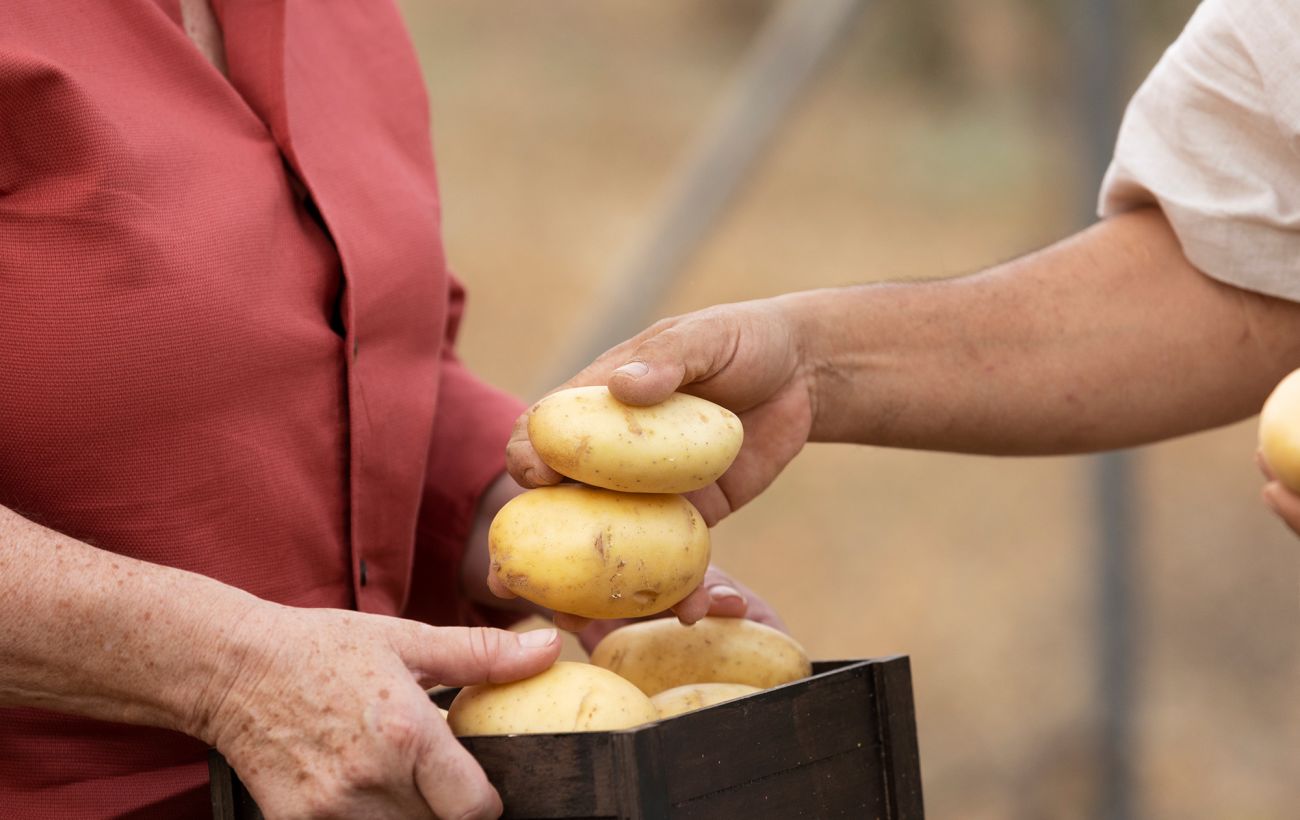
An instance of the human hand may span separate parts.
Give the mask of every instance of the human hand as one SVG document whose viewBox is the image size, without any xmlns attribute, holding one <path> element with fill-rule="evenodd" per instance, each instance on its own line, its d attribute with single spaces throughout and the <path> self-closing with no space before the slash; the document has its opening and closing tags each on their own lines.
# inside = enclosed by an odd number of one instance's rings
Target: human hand
<svg viewBox="0 0 1300 820">
<path fill-rule="evenodd" d="M 337 610 L 292 608 L 260 603 L 241 621 L 224 650 L 233 658 L 229 674 L 209 685 L 202 697 L 193 734 L 216 746 L 236 770 L 267 818 L 486 818 L 500 816 L 503 804 L 479 766 L 457 740 L 424 690 L 435 684 L 459 685 L 516 680 L 540 672 L 554 663 L 562 645 L 553 629 L 520 634 L 495 629 L 435 627 L 396 618 Z"/>
<path fill-rule="evenodd" d="M 796 331 L 779 297 L 714 307 L 660 322 L 607 352 L 560 388 L 607 384 L 615 398 L 630 405 L 655 405 L 679 389 L 713 401 L 737 413 L 744 426 L 744 445 L 728 471 L 715 483 L 686 495 L 711 526 L 753 498 L 769 485 L 809 438 L 814 416 L 812 375 L 804 359 Z M 543 462 L 528 441 L 526 413 L 517 422 L 507 449 L 508 470 L 518 483 L 529 488 L 559 483 L 563 478 Z"/>
<path fill-rule="evenodd" d="M 1266 506 L 1272 511 L 1296 534 L 1300 536 L 1300 496 L 1283 485 L 1269 466 L 1261 453 L 1256 451 L 1256 462 L 1267 481 L 1261 492 L 1262 498 Z"/>
</svg>

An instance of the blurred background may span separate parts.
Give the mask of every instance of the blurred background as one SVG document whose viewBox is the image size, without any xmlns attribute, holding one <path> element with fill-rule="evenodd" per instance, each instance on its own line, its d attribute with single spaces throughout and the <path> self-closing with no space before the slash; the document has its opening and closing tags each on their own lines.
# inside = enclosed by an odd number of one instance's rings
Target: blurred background
<svg viewBox="0 0 1300 820">
<path fill-rule="evenodd" d="M 1124 560 L 1107 570 L 1099 557 L 1098 458 L 999 459 L 811 444 L 769 491 L 714 530 L 715 560 L 774 604 L 816 659 L 862 658 L 903 652 L 911 656 L 928 815 L 943 818 L 1290 818 L 1300 800 L 1300 544 L 1259 503 L 1252 421 L 1130 452 L 1123 484 L 1107 479 L 1131 525 L 1118 537 Z M 851 13 L 731 201 L 662 298 L 644 306 L 647 319 L 800 288 L 964 274 L 1044 245 L 1083 225 L 1098 182 L 1097 131 L 1109 151 L 1114 123 L 1080 91 L 1098 77 L 1109 83 L 1120 107 L 1185 23 L 1193 0 L 1111 2 L 1111 29 L 1093 28 L 1076 12 L 1083 0 L 880 0 Z M 764 0 L 632 3 L 403 0 L 430 89 L 449 258 L 471 293 L 459 350 L 486 379 L 531 401 L 541 395 L 609 312 L 609 282 L 643 249 L 678 175 L 778 4 Z M 1100 576 L 1118 569 L 1129 588 L 1103 598 Z"/>
</svg>

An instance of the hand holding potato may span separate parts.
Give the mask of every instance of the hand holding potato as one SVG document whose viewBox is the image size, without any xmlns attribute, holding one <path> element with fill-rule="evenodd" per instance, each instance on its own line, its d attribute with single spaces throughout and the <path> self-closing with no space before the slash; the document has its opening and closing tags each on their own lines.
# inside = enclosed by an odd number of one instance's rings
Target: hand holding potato
<svg viewBox="0 0 1300 820">
<path fill-rule="evenodd" d="M 611 394 L 626 405 L 641 406 L 657 405 L 679 391 L 707 399 L 736 413 L 744 428 L 744 443 L 731 466 L 712 484 L 686 494 L 710 526 L 761 493 L 810 438 L 814 414 L 811 394 L 812 376 L 802 358 L 796 331 L 779 298 L 721 306 L 662 321 L 606 353 L 561 388 L 607 384 Z M 508 467 L 515 480 L 527 488 L 558 484 L 564 477 L 541 458 L 529 436 L 529 414 L 524 414 L 517 423 L 507 451 Z"/>
<path fill-rule="evenodd" d="M 497 517 L 490 540 L 493 558 L 488 588 L 502 596 L 520 595 L 557 611 L 557 623 L 578 631 L 586 618 L 616 619 L 655 614 L 671 605 L 684 622 L 691 623 L 707 614 L 741 616 L 747 611 L 742 593 L 723 584 L 701 585 L 700 555 L 707 556 L 707 527 L 697 533 L 695 502 L 709 498 L 709 488 L 724 480 L 742 447 L 745 434 L 740 418 L 726 408 L 699 397 L 668 390 L 652 402 L 638 405 L 621 402 L 603 384 L 558 390 L 539 401 L 519 423 L 507 454 L 526 452 L 546 474 L 544 481 L 520 483 L 536 487 Z M 553 486 L 563 477 L 609 490 L 610 494 L 579 485 Z M 686 515 L 674 518 L 669 510 L 678 505 Z"/>
<path fill-rule="evenodd" d="M 193 733 L 216 746 L 239 773 L 266 817 L 497 817 L 502 811 L 500 799 L 476 762 L 456 740 L 424 689 L 436 683 L 455 685 L 514 680 L 539 673 L 554 661 L 561 647 L 553 629 L 520 635 L 495 629 L 438 628 L 396 618 L 330 609 L 297 609 L 260 602 L 225 635 L 238 662 L 205 690 L 202 726 Z"/>
<path fill-rule="evenodd" d="M 590 664 L 561 661 L 538 675 L 520 681 L 464 687 L 454 700 L 447 716 L 450 727 L 456 736 L 601 731 L 629 728 L 657 720 L 660 714 L 648 697 L 631 683 L 613 672 Z"/>
</svg>

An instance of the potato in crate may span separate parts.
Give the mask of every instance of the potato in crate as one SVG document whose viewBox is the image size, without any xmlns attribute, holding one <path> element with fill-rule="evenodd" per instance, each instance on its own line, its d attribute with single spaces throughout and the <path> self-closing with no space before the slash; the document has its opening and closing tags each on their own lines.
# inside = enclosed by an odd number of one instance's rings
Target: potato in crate
<svg viewBox="0 0 1300 820">
<path fill-rule="evenodd" d="M 909 662 L 905 655 L 876 660 L 814 662 L 811 676 L 694 711 L 623 730 L 535 734 L 466 736 L 461 739 L 501 794 L 507 818 L 743 818 L 747 820 L 799 818 L 876 818 L 898 820 L 924 817 Z M 252 820 L 262 816 L 224 760 L 214 751 L 211 758 L 213 814 L 220 820 Z M 434 698 L 449 705 L 457 690 L 446 690 Z"/>
</svg>

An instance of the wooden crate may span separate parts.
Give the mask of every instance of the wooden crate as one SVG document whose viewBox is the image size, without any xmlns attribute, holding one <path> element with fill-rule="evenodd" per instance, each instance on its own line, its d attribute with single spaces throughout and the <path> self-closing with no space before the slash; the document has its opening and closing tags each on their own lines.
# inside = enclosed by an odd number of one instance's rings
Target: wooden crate
<svg viewBox="0 0 1300 820">
<path fill-rule="evenodd" d="M 905 656 L 869 660 L 816 662 L 812 677 L 708 708 L 637 728 L 613 732 L 471 737 L 461 739 L 502 795 L 506 818 L 673 818 L 741 819 L 746 820 L 837 817 L 906 820 L 924 817 L 909 662 Z M 214 750 L 210 760 L 213 814 L 219 820 L 260 820 L 262 815 L 225 762 Z M 438 695 L 444 706 L 454 692 Z"/>
</svg>

